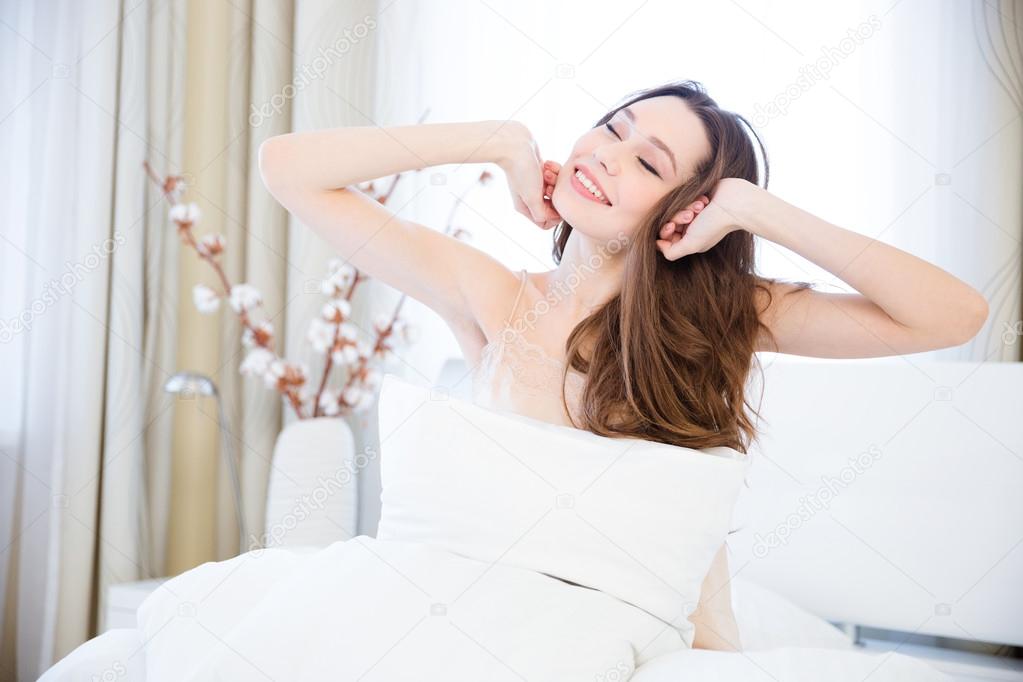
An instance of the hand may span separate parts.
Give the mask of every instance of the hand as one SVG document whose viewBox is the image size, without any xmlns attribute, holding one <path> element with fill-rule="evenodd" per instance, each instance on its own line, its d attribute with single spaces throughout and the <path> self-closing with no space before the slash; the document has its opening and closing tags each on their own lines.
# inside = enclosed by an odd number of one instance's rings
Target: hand
<svg viewBox="0 0 1023 682">
<path fill-rule="evenodd" d="M 754 185 L 740 178 L 724 178 L 715 187 L 710 198 L 704 195 L 676 214 L 661 229 L 656 244 L 667 259 L 673 261 L 694 253 L 708 251 L 730 232 L 742 228 L 734 211 L 727 207 L 738 205 L 737 200 Z"/>
<path fill-rule="evenodd" d="M 543 162 L 536 141 L 526 126 L 515 122 L 509 122 L 504 133 L 504 152 L 497 163 L 505 172 L 515 209 L 543 229 L 554 228 L 562 219 L 555 209 L 549 197 L 553 192 L 553 187 L 561 166 L 554 162 Z M 553 177 L 549 176 L 548 171 L 553 171 Z"/>
<path fill-rule="evenodd" d="M 552 198 L 554 190 L 562 165 L 554 161 L 549 160 L 544 162 L 543 167 L 544 191 L 544 200 Z"/>
</svg>

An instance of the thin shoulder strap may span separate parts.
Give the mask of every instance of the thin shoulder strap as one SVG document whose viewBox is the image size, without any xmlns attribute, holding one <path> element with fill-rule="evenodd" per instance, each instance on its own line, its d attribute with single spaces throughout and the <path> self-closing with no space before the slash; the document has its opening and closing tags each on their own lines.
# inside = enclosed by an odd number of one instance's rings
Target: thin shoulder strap
<svg viewBox="0 0 1023 682">
<path fill-rule="evenodd" d="M 521 279 L 519 288 L 514 302 L 507 318 L 505 322 L 506 326 L 510 326 L 512 320 L 519 301 L 520 300 L 526 284 L 526 269 L 520 271 L 521 275 Z"/>
</svg>

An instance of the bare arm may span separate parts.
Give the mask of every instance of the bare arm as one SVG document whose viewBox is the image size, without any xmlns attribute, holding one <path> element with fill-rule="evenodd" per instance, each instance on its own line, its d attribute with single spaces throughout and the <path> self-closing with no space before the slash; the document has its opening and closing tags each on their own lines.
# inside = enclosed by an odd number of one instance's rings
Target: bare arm
<svg viewBox="0 0 1023 682">
<path fill-rule="evenodd" d="M 725 194 L 736 202 L 725 209 L 738 217 L 743 228 L 793 251 L 841 278 L 860 293 L 824 293 L 807 289 L 799 291 L 791 284 L 773 285 L 770 306 L 761 317 L 777 339 L 777 348 L 762 338 L 756 350 L 829 358 L 859 358 L 909 354 L 964 344 L 975 336 L 988 318 L 988 304 L 982 295 L 969 285 L 931 263 L 885 243 L 832 224 L 790 204 L 751 183 L 743 183 L 744 191 Z"/>
<path fill-rule="evenodd" d="M 269 137 L 259 148 L 259 169 L 267 189 L 284 207 L 324 238 L 338 254 L 363 272 L 415 298 L 437 312 L 453 326 L 473 326 L 487 299 L 473 294 L 489 287 L 514 286 L 514 279 L 496 259 L 455 238 L 406 219 L 360 191 L 353 185 L 409 170 L 447 164 L 501 162 L 519 123 L 483 120 L 479 122 L 425 124 L 389 127 L 343 127 Z"/>
<path fill-rule="evenodd" d="M 730 577 L 727 560 L 726 545 L 723 544 L 714 559 L 701 587 L 701 594 L 697 609 L 688 618 L 695 626 L 693 648 L 729 651 L 742 651 L 738 627 L 732 607 Z"/>
</svg>

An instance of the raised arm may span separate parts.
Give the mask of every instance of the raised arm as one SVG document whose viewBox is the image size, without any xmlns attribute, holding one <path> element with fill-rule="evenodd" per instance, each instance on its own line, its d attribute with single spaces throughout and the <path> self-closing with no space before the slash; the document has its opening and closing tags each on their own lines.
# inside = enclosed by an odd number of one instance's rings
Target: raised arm
<svg viewBox="0 0 1023 682">
<path fill-rule="evenodd" d="M 267 139 L 259 147 L 259 169 L 267 189 L 288 210 L 324 238 L 338 254 L 360 270 L 424 303 L 456 328 L 474 325 L 493 303 L 482 294 L 491 288 L 514 287 L 514 277 L 497 260 L 460 240 L 404 218 L 359 190 L 356 184 L 398 173 L 437 165 L 493 162 L 504 168 L 524 138 L 523 125 L 513 121 L 482 121 L 478 122 L 424 124 L 388 127 L 343 127 L 285 134 Z M 542 200 L 542 183 L 537 166 L 536 198 Z"/>
<path fill-rule="evenodd" d="M 740 178 L 725 178 L 719 182 L 710 201 L 694 219 L 691 211 L 683 211 L 664 227 L 657 245 L 671 261 L 710 248 L 732 230 L 743 229 L 792 250 L 850 284 L 858 293 L 822 293 L 787 283 L 770 283 L 771 297 L 765 296 L 761 320 L 771 331 L 777 344 L 770 342 L 766 334 L 758 338 L 756 350 L 829 358 L 861 358 L 915 353 L 965 344 L 979 332 L 988 317 L 988 304 L 980 292 L 939 267 L 895 247 L 825 221 Z M 681 230 L 674 223 L 688 224 Z"/>
</svg>

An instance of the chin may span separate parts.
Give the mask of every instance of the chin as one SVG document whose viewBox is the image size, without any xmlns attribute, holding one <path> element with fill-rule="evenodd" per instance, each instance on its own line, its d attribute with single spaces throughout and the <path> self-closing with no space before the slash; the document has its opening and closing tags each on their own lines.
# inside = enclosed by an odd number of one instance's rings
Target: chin
<svg viewBox="0 0 1023 682">
<path fill-rule="evenodd" d="M 576 196 L 566 197 L 563 193 L 574 192 L 571 188 L 556 187 L 552 199 L 552 205 L 565 222 L 584 234 L 596 238 L 604 238 L 603 232 L 607 232 L 613 235 L 615 231 L 612 226 L 617 222 L 615 217 L 617 213 L 613 206 L 594 203 L 592 207 L 587 207 L 587 201 Z"/>
</svg>

